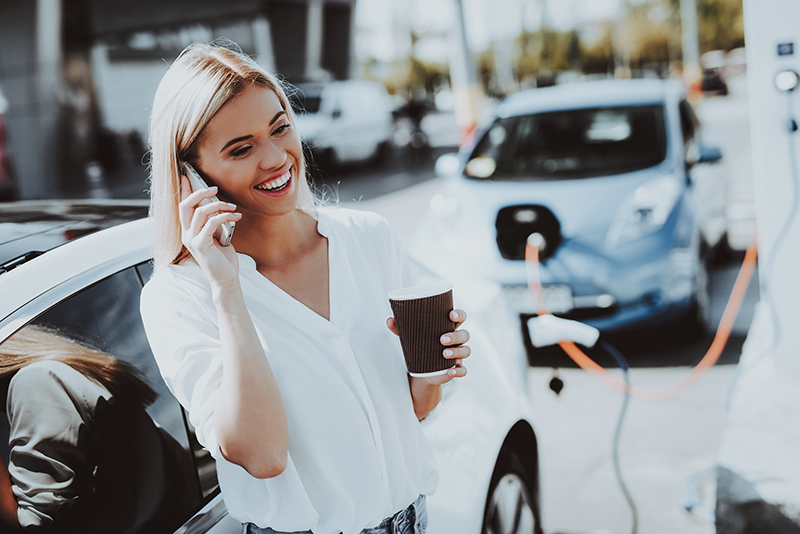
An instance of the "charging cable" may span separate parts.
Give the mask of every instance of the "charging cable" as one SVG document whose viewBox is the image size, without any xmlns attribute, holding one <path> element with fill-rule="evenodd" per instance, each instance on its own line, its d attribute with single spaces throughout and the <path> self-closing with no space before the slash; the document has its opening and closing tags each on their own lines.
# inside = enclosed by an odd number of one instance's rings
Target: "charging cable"
<svg viewBox="0 0 800 534">
<path fill-rule="evenodd" d="M 553 316 L 548 310 L 544 298 L 539 273 L 539 249 L 542 244 L 542 235 L 532 233 L 526 244 L 526 262 L 528 269 L 528 283 L 538 315 L 528 321 L 529 336 L 533 345 L 539 347 L 557 344 L 583 369 L 613 388 L 624 393 L 623 403 L 618 416 L 612 443 L 612 461 L 616 480 L 632 513 L 632 534 L 638 534 L 638 513 L 635 503 L 622 475 L 619 457 L 619 445 L 622 427 L 631 395 L 644 400 L 657 401 L 665 400 L 675 397 L 690 387 L 717 362 L 730 335 L 731 330 L 756 264 L 757 256 L 756 236 L 754 235 L 749 246 L 713 341 L 707 352 L 686 378 L 673 386 L 662 390 L 653 390 L 632 386 L 630 379 L 629 366 L 623 355 L 609 343 L 602 341 L 599 346 L 615 359 L 624 376 L 623 382 L 594 361 L 575 345 L 576 341 L 585 347 L 593 347 L 599 339 L 599 330 L 583 323 Z"/>
<path fill-rule="evenodd" d="M 631 397 L 651 401 L 660 401 L 673 398 L 688 389 L 717 362 L 729 338 L 735 318 L 740 307 L 756 264 L 757 257 L 756 236 L 754 235 L 747 249 L 744 260 L 727 303 L 712 343 L 705 355 L 684 379 L 671 387 L 659 390 L 653 390 L 636 386 L 629 386 L 626 382 L 611 374 L 588 356 L 569 339 L 562 339 L 557 343 L 577 365 L 617 391 L 624 392 L 628 391 Z M 526 262 L 528 270 L 528 284 L 539 316 L 550 315 L 544 300 L 539 273 L 539 258 L 538 235 L 533 233 L 526 246 Z"/>
</svg>

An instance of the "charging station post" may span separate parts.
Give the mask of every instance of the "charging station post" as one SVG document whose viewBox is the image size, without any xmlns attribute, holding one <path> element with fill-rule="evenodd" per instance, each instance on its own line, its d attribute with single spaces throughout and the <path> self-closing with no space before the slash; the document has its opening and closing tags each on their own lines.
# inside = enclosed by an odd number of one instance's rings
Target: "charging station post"
<svg viewBox="0 0 800 534">
<path fill-rule="evenodd" d="M 800 316 L 800 280 L 797 276 L 797 267 L 800 263 L 800 248 L 791 244 L 800 242 L 800 219 L 797 215 L 796 201 L 800 195 L 796 154 L 800 149 L 800 134 L 790 131 L 792 109 L 800 110 L 800 90 L 792 90 L 786 85 L 775 85 L 785 71 L 800 72 L 800 11 L 795 0 L 744 0 L 744 12 L 754 174 L 759 247 L 759 274 L 762 290 L 762 300 L 772 311 L 770 319 L 775 335 L 772 350 L 777 368 L 800 378 L 800 329 L 796 326 Z"/>
</svg>

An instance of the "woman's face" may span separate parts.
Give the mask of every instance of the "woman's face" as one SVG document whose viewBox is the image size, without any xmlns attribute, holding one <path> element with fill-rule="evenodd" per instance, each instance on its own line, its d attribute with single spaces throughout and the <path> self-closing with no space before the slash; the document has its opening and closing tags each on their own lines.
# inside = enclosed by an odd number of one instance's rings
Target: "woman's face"
<svg viewBox="0 0 800 534">
<path fill-rule="evenodd" d="M 295 209 L 298 203 L 298 181 L 305 178 L 300 176 L 300 165 L 302 152 L 300 139 L 275 93 L 267 88 L 253 86 L 226 103 L 214 116 L 204 128 L 199 149 L 199 167 L 219 188 L 219 195 L 222 199 L 235 203 L 243 214 L 251 213 L 276 216 L 289 213 Z"/>
</svg>

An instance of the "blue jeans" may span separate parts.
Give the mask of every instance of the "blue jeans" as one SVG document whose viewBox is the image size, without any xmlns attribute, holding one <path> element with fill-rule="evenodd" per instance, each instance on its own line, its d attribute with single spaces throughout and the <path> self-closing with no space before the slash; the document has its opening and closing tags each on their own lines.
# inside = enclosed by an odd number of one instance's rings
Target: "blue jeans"
<svg viewBox="0 0 800 534">
<path fill-rule="evenodd" d="M 427 512 L 425 499 L 425 495 L 420 495 L 409 507 L 399 512 L 393 516 L 385 519 L 376 527 L 364 529 L 360 534 L 425 534 L 427 526 Z M 261 528 L 249 522 L 245 527 L 245 534 L 313 534 L 312 531 L 307 531 L 291 533 L 280 532 L 269 528 Z"/>
</svg>

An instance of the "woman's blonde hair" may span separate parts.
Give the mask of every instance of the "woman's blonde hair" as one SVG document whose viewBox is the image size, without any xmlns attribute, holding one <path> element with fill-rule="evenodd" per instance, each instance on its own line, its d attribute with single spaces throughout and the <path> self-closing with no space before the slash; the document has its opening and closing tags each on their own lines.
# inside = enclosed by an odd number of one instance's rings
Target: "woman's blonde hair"
<svg viewBox="0 0 800 534">
<path fill-rule="evenodd" d="M 55 330 L 44 326 L 28 325 L 0 344 L 0 380 L 11 376 L 24 367 L 39 361 L 58 361 L 67 365 L 103 386 L 114 396 L 147 407 L 157 399 L 158 395 L 147 383 L 139 370 L 130 364 L 106 353 L 81 344 L 60 334 Z"/>
<path fill-rule="evenodd" d="M 280 81 L 230 43 L 224 44 L 193 44 L 186 48 L 166 72 L 157 89 L 150 118 L 150 187 L 151 201 L 150 212 L 154 225 L 154 262 L 156 271 L 167 265 L 181 262 L 190 255 L 182 243 L 178 207 L 180 200 L 180 161 L 196 163 L 202 130 L 224 104 L 253 85 L 270 89 L 275 93 L 291 124 L 295 126 L 295 115 Z M 298 208 L 316 217 L 315 199 L 306 179 L 299 180 Z M 306 165 L 301 155 L 299 176 L 306 177 Z"/>
</svg>

